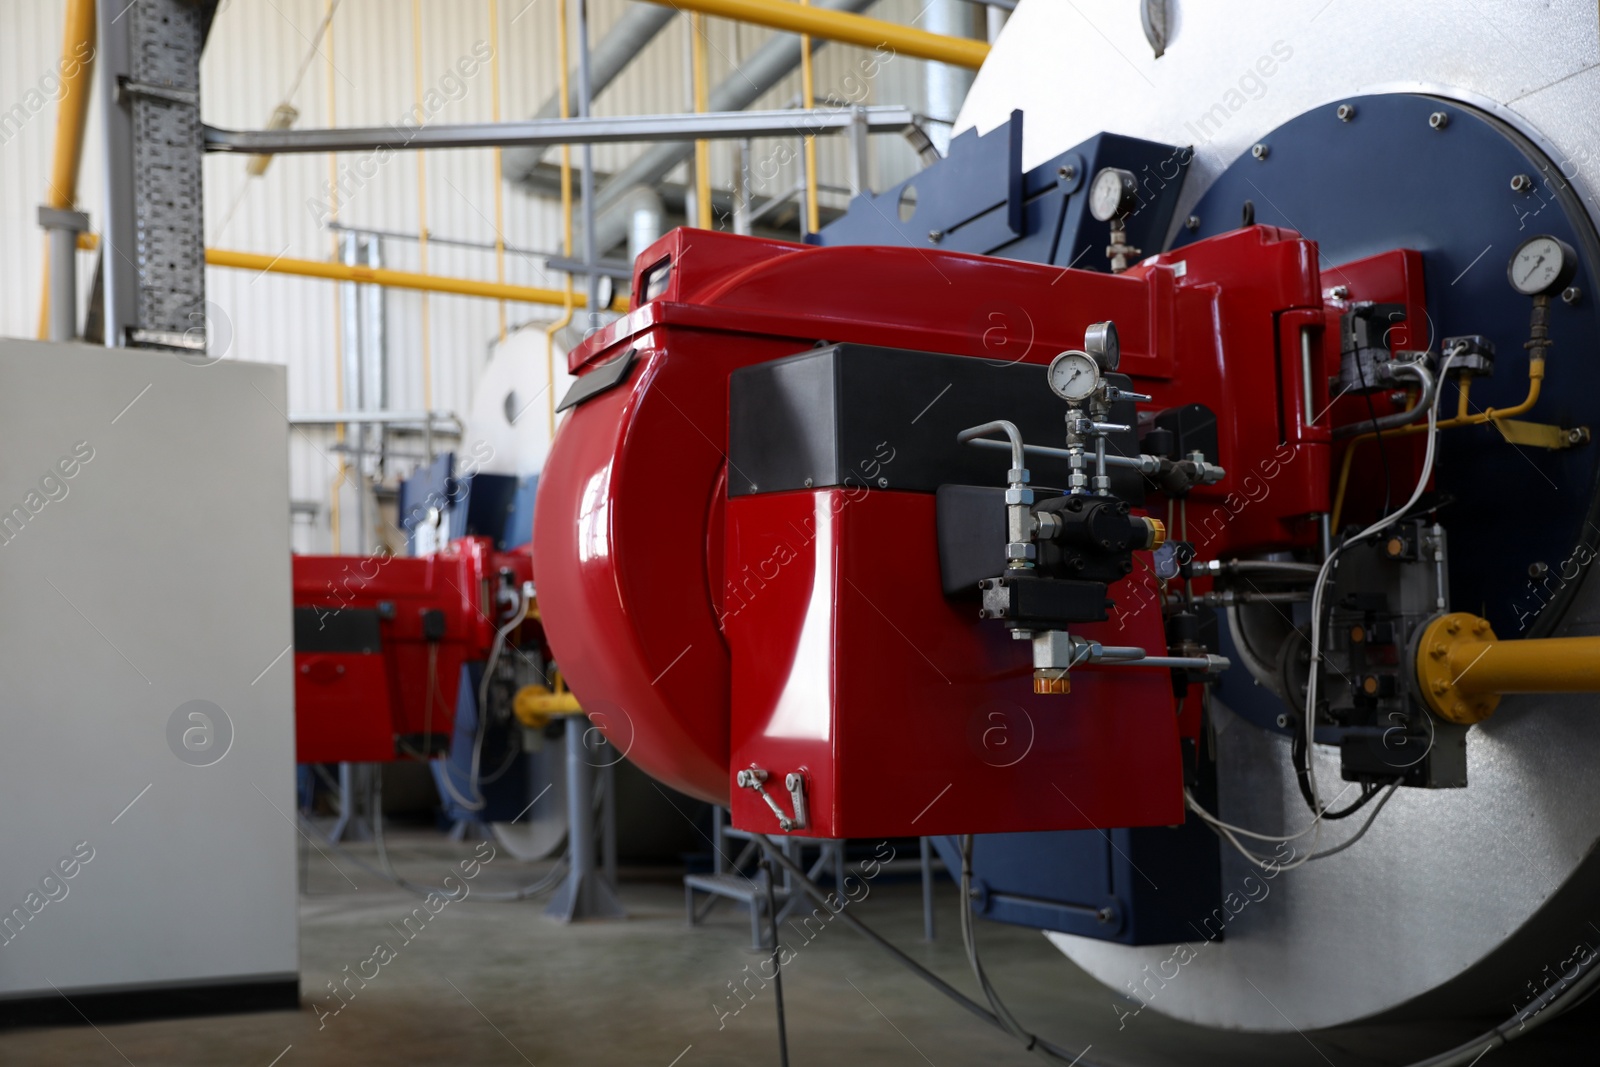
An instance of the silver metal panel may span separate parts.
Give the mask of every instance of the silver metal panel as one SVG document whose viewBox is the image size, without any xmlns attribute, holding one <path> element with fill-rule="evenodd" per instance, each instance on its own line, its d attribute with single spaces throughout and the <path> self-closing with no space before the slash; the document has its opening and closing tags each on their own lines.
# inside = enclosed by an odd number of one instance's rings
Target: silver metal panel
<svg viewBox="0 0 1600 1067">
<path fill-rule="evenodd" d="M 976 82 L 958 126 L 996 127 L 1017 107 L 1026 110 L 1024 166 L 1034 165 L 1103 130 L 1196 147 L 1177 225 L 1219 172 L 1270 130 L 1308 109 L 1360 93 L 1403 90 L 1439 93 L 1489 108 L 1542 144 L 1578 186 L 1592 215 L 1600 109 L 1596 8 L 1573 0 L 1536 5 L 1447 0 L 1400 5 L 1373 0 L 1250 0 L 1222 5 L 1176 2 L 1168 51 L 1157 61 L 1142 33 L 1137 6 L 1106 0 L 1062 4 L 1030 0 L 1011 19 Z M 1600 835 L 1600 703 L 1592 697 L 1513 697 L 1469 736 L 1469 788 L 1428 793 L 1402 789 L 1361 843 L 1334 858 L 1282 874 L 1226 924 L 1226 940 L 1204 946 L 1172 979 L 1150 984 L 1150 1009 L 1213 1026 L 1277 1031 L 1334 1025 L 1398 1007 L 1456 977 L 1515 936 L 1575 871 Z M 1217 713 L 1222 817 L 1264 832 L 1300 829 L 1307 821 L 1282 743 L 1223 711 Z M 1059 948 L 1115 991 L 1172 969 L 1172 947 L 1133 948 L 1053 934 Z M 1526 971 L 1488 967 L 1468 975 L 1474 995 L 1506 991 L 1488 1007 L 1509 1015 L 1544 965 L 1558 966 L 1588 929 L 1575 920 L 1570 937 L 1543 944 L 1519 932 L 1532 959 Z M 1589 583 L 1563 632 L 1594 633 L 1600 616 L 1600 590 Z M 1246 865 L 1224 849 L 1223 891 L 1245 894 Z M 1338 781 L 1337 761 L 1324 757 L 1317 763 L 1320 782 Z M 1354 829 L 1337 825 L 1323 835 L 1322 848 L 1343 839 Z M 1063 106 L 1062 71 L 1071 71 L 1071 107 Z M 1118 997 L 1119 1011 L 1139 1005 Z"/>
<path fill-rule="evenodd" d="M 0 340 L 0 839 L 0 996 L 253 977 L 292 978 L 298 970 L 290 579 L 284 368 L 231 362 L 200 367 L 156 352 Z M 56 865 L 76 848 L 93 856 L 66 879 Z"/>
</svg>

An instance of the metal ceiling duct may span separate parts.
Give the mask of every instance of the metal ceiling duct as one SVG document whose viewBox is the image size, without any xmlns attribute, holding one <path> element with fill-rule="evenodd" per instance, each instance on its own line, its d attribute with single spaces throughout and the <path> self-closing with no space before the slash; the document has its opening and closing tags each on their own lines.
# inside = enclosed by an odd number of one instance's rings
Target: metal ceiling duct
<svg viewBox="0 0 1600 1067">
<path fill-rule="evenodd" d="M 677 14 L 676 9 L 648 4 L 635 4 L 623 15 L 591 53 L 592 94 L 599 95 Z M 502 154 L 502 175 L 507 181 L 524 184 L 546 154 L 547 148 L 507 148 Z M 535 119 L 559 118 L 561 113 L 560 90 L 550 96 L 534 115 Z M 574 76 L 568 95 L 568 115 L 579 114 L 577 80 Z"/>
</svg>

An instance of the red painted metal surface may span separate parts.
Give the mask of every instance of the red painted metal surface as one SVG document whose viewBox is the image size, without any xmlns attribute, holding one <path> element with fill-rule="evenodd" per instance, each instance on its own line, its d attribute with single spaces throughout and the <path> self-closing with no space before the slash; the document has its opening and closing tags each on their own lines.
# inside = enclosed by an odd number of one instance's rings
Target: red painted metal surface
<svg viewBox="0 0 1600 1067">
<path fill-rule="evenodd" d="M 727 507 L 728 570 L 760 576 L 724 618 L 732 658 L 731 763 L 768 769 L 767 788 L 788 812 L 787 773 L 805 776 L 811 836 L 842 837 L 1040 830 L 1178 823 L 1183 820 L 1178 726 L 1168 671 L 1089 667 L 1074 672 L 1070 697 L 1033 695 L 1031 652 L 997 624 L 980 622 L 972 602 L 952 603 L 941 594 L 932 493 L 832 489 L 737 497 Z M 1160 606 L 1145 602 L 1124 620 L 1118 641 L 1165 647 Z M 763 799 L 747 788 L 733 790 L 734 825 L 771 831 L 776 818 Z M 1113 623 L 1075 626 L 1073 631 L 1112 643 Z"/>
<path fill-rule="evenodd" d="M 1159 408 L 1201 402 L 1220 414 L 1219 447 L 1227 478 L 1191 493 L 1187 519 L 1206 556 L 1314 543 L 1312 514 L 1328 508 L 1331 437 L 1327 411 L 1301 411 L 1299 323 L 1314 328 L 1313 393 L 1326 406 L 1326 376 L 1338 367 L 1337 318 L 1328 319 L 1315 244 L 1287 231 L 1255 226 L 1155 257 L 1118 276 L 911 248 L 809 247 L 701 231 L 674 231 L 638 259 L 634 311 L 572 352 L 569 366 L 581 375 L 633 349 L 637 360 L 626 381 L 569 411 L 545 468 L 535 509 L 534 564 L 553 651 L 573 689 L 611 739 L 648 773 L 697 797 L 732 804 L 736 825 L 772 831 L 775 817 L 757 795 L 730 786 L 733 771 L 754 763 L 774 773 L 766 787 L 788 808 L 782 772 L 805 766 L 814 834 L 860 836 L 1180 823 L 1178 722 L 1166 672 L 1128 669 L 1076 671 L 1070 697 L 1034 697 L 1029 648 L 940 596 L 931 495 L 872 490 L 834 511 L 838 494 L 822 491 L 726 498 L 728 375 L 733 369 L 794 354 L 827 340 L 1041 364 L 1081 342 L 1088 324 L 1113 318 L 1122 337 L 1122 368 Z M 1158 602 L 1130 580 L 1113 586 L 1117 616 L 1083 634 L 1163 648 Z M 725 578 L 773 557 L 778 541 L 809 521 L 818 528 L 753 598 Z M 642 277 L 670 260 L 671 275 L 658 299 L 641 301 Z M 1029 723 L 1033 740 L 1024 759 L 1007 767 L 992 749 L 1022 744 Z"/>
<path fill-rule="evenodd" d="M 295 654 L 298 762 L 384 761 L 423 758 L 424 736 L 449 738 L 453 728 L 460 669 L 465 661 L 485 658 L 495 631 L 490 621 L 501 569 L 510 569 L 519 583 L 531 576 L 531 557 L 525 552 L 495 553 L 488 538 L 463 538 L 430 557 L 295 556 L 293 562 L 295 607 L 304 612 L 301 625 L 321 630 L 343 611 L 372 611 L 378 614 L 381 646 L 378 652 L 296 650 Z M 424 613 L 440 611 L 444 619 L 443 639 L 435 643 L 424 638 Z"/>
</svg>

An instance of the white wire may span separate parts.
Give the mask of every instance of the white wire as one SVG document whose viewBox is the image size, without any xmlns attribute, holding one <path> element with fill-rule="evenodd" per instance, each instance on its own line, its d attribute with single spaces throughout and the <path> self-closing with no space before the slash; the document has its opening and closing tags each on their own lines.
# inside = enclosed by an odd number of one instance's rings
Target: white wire
<svg viewBox="0 0 1600 1067">
<path fill-rule="evenodd" d="M 1400 784 L 1397 779 L 1354 837 L 1320 854 L 1317 850 L 1326 810 L 1318 801 L 1315 767 L 1316 692 L 1319 673 L 1317 666 L 1321 658 L 1321 622 L 1323 597 L 1332 568 L 1344 548 L 1382 531 L 1408 513 L 1425 492 L 1432 475 L 1436 455 L 1438 411 L 1449 366 L 1461 352 L 1459 345 L 1444 356 L 1438 372 L 1439 384 L 1428 410 L 1427 442 L 1422 472 L 1411 495 L 1405 504 L 1332 549 L 1320 568 L 1314 581 L 1311 611 L 1311 654 L 1305 707 L 1307 736 L 1306 769 L 1314 816 L 1308 827 L 1292 835 L 1271 835 L 1254 832 L 1225 822 L 1205 810 L 1186 788 L 1186 805 L 1244 856 L 1263 869 L 1286 870 L 1343 850 L 1353 844 L 1364 835 Z M 1251 851 L 1236 837 L 1235 833 L 1270 843 L 1289 843 L 1312 833 L 1311 851 L 1298 860 L 1282 864 Z"/>
<path fill-rule="evenodd" d="M 441 760 L 438 776 L 446 791 L 459 806 L 470 811 L 481 811 L 487 806 L 487 800 L 481 796 L 480 782 L 482 749 L 487 730 L 487 695 L 490 682 L 508 635 L 523 623 L 531 606 L 529 600 L 514 589 L 510 592 L 517 605 L 511 618 L 496 632 L 477 693 L 478 701 L 475 734 L 467 786 L 475 798 L 464 797 L 456 788 L 451 778 L 451 764 Z"/>
</svg>

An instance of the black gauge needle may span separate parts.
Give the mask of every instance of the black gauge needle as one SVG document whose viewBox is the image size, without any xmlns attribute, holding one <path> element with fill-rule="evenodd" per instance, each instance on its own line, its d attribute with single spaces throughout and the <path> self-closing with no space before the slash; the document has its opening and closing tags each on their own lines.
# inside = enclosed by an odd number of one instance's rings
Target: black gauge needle
<svg viewBox="0 0 1600 1067">
<path fill-rule="evenodd" d="M 1540 255 L 1524 275 L 1522 280 L 1526 282 L 1542 263 L 1547 256 Z"/>
</svg>

